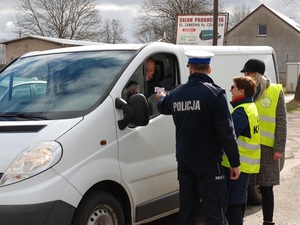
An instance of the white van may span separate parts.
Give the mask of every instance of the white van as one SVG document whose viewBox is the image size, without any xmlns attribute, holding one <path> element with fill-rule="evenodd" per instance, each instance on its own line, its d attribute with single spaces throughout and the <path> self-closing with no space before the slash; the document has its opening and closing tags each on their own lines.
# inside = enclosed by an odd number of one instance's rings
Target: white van
<svg viewBox="0 0 300 225">
<path fill-rule="evenodd" d="M 5 98 L 1 98 L 0 109 L 0 225 L 15 225 L 19 224 L 38 225 L 89 225 L 96 224 L 109 225 L 142 224 L 176 212 L 179 205 L 178 195 L 177 164 L 175 158 L 175 130 L 171 116 L 160 115 L 157 110 L 153 90 L 149 90 L 145 78 L 145 59 L 151 57 L 155 60 L 156 68 L 154 78 L 158 86 L 163 87 L 168 91 L 174 86 L 186 82 L 188 78 L 187 58 L 183 53 L 190 49 L 203 49 L 216 53 L 212 60 L 212 77 L 217 84 L 228 90 L 232 83 L 232 77 L 239 74 L 244 64 L 250 58 L 257 58 L 265 61 L 267 74 L 274 82 L 278 82 L 276 58 L 273 49 L 268 47 L 210 46 L 181 46 L 157 42 L 144 44 L 103 45 L 65 48 L 25 54 L 17 59 L 0 72 L 0 84 L 7 81 L 9 90 Z M 14 95 L 14 81 L 21 78 L 47 82 L 46 92 L 42 95 Z M 140 86 L 140 94 L 128 96 L 127 87 L 133 82 Z"/>
</svg>

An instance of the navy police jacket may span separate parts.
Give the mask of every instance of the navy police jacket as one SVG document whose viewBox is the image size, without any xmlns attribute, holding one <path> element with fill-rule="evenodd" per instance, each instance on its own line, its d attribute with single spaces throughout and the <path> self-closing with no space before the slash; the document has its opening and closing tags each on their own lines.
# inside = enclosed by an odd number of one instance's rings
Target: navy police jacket
<svg viewBox="0 0 300 225">
<path fill-rule="evenodd" d="M 240 166 L 238 149 L 232 121 L 226 98 L 225 91 L 214 83 L 212 79 L 207 75 L 198 73 L 194 73 L 189 76 L 188 82 L 175 88 L 164 97 L 161 97 L 158 103 L 158 109 L 161 114 L 172 115 L 174 123 L 176 127 L 176 158 L 178 162 L 200 164 L 210 164 L 222 161 L 223 149 L 224 149 L 232 167 L 236 167 Z"/>
</svg>

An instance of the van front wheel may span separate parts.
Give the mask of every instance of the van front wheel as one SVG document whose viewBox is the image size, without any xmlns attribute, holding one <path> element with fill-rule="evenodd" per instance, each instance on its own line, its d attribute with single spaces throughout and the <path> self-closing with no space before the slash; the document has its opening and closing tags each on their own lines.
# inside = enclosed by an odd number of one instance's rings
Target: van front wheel
<svg viewBox="0 0 300 225">
<path fill-rule="evenodd" d="M 76 210 L 73 220 L 72 225 L 99 225 L 97 224 L 106 225 L 125 225 L 123 211 L 121 206 L 114 196 L 107 192 L 100 191 L 93 191 L 86 196 L 81 202 Z"/>
</svg>

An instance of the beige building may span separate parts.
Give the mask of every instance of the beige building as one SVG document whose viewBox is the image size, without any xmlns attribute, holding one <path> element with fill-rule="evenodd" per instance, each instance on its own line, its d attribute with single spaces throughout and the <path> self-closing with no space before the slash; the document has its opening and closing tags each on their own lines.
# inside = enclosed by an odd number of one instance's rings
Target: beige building
<svg viewBox="0 0 300 225">
<path fill-rule="evenodd" d="M 64 47 L 77 46 L 87 45 L 98 44 L 102 44 L 97 42 L 82 41 L 70 40 L 57 38 L 53 38 L 31 35 L 28 36 L 6 41 L 1 43 L 5 45 L 6 55 L 6 64 L 7 64 L 16 58 L 28 52 L 46 50 L 60 48 Z"/>
<path fill-rule="evenodd" d="M 300 25 L 291 19 L 263 4 L 262 4 L 238 24 L 227 33 L 227 45 L 245 45 L 252 46 L 259 45 L 257 46 L 267 45 L 273 47 L 276 53 L 281 81 L 284 85 L 286 80 L 287 63 L 292 62 L 300 62 L 300 53 L 299 49 L 300 43 Z"/>
</svg>

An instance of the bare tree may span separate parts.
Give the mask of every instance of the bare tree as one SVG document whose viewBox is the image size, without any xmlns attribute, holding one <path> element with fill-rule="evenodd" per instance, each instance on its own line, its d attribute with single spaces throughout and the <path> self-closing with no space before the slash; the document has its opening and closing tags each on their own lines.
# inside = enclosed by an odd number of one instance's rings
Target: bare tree
<svg viewBox="0 0 300 225">
<path fill-rule="evenodd" d="M 230 29 L 236 25 L 240 22 L 247 16 L 251 13 L 250 7 L 245 5 L 244 3 L 241 5 L 236 5 L 232 12 L 233 13 L 229 15 L 229 21 L 228 28 Z"/>
<path fill-rule="evenodd" d="M 299 101 L 300 101 L 300 74 L 298 74 L 298 76 L 296 88 L 294 98 L 294 100 Z"/>
<path fill-rule="evenodd" d="M 113 44 L 121 43 L 125 43 L 128 41 L 123 37 L 124 31 L 124 29 L 120 21 L 118 20 L 113 19 L 111 20 L 107 19 L 106 18 L 105 23 L 100 33 L 100 36 L 98 40 L 101 42 Z"/>
<path fill-rule="evenodd" d="M 16 19 L 15 24 L 17 28 L 16 32 L 22 35 L 27 34 L 61 38 L 77 40 L 94 40 L 99 34 L 101 19 L 100 13 L 95 7 L 96 5 L 95 0 L 19 0 L 19 2 L 13 6 L 16 11 Z"/>
<path fill-rule="evenodd" d="M 298 2 L 298 0 L 282 0 L 286 5 L 286 6 L 290 4 L 295 4 L 299 6 L 300 6 Z"/>
<path fill-rule="evenodd" d="M 176 23 L 177 15 L 184 14 L 195 14 L 212 13 L 213 7 L 213 0 L 201 0 L 203 1 L 195 0 L 143 0 L 135 23 L 135 37 L 138 41 L 143 42 L 156 41 L 164 37 L 164 33 L 166 33 L 166 42 L 175 43 L 176 41 Z"/>
<path fill-rule="evenodd" d="M 159 18 L 153 19 L 144 20 L 144 18 L 139 20 L 136 31 L 134 32 L 134 36 L 138 41 L 142 43 L 146 43 L 154 41 L 158 41 L 166 37 L 166 40 L 163 41 L 169 42 L 171 43 L 175 41 L 175 21 L 167 19 L 167 20 L 157 17 Z"/>
<path fill-rule="evenodd" d="M 160 40 L 162 38 L 161 34 L 159 34 L 153 30 L 149 30 L 147 26 L 142 26 L 134 32 L 134 36 L 137 41 L 141 43 L 146 43 Z M 153 26 L 156 26 L 156 24 L 153 24 Z M 161 33 L 160 31 L 159 33 Z"/>
<path fill-rule="evenodd" d="M 0 44 L 0 70 L 2 67 L 2 65 L 6 64 L 6 56 L 5 45 L 4 44 Z"/>
</svg>

